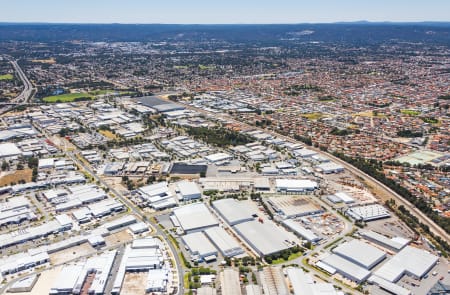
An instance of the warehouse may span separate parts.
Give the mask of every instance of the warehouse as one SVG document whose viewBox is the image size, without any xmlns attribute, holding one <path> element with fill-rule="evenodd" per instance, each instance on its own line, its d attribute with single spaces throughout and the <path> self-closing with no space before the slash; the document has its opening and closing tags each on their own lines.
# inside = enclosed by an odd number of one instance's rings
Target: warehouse
<svg viewBox="0 0 450 295">
<path fill-rule="evenodd" d="M 408 246 L 407 246 L 395 255 L 387 262 L 378 269 L 374 274 L 375 275 L 388 281 L 394 283 L 398 281 L 405 274 L 413 277 L 419 279 L 423 278 L 434 266 L 438 262 L 438 257 L 424 250 Z"/>
<path fill-rule="evenodd" d="M 212 163 L 223 163 L 232 159 L 233 157 L 230 155 L 226 153 L 220 152 L 222 153 L 217 153 L 206 156 L 205 159 Z"/>
<path fill-rule="evenodd" d="M 300 149 L 298 149 L 293 151 L 294 155 L 298 157 L 305 158 L 311 158 L 313 156 L 317 155 L 317 152 L 304 148 Z"/>
<path fill-rule="evenodd" d="M 232 237 L 221 227 L 212 227 L 205 230 L 204 233 L 221 253 L 225 257 L 233 257 L 241 255 L 245 253 L 239 243 Z"/>
<path fill-rule="evenodd" d="M 333 249 L 333 253 L 334 253 L 358 265 L 367 269 L 372 269 L 376 265 L 386 258 L 386 253 L 373 246 L 359 240 L 355 239 L 344 243 Z"/>
<path fill-rule="evenodd" d="M 0 275 L 3 276 L 16 273 L 25 270 L 50 262 L 49 256 L 47 252 L 41 252 L 39 253 L 20 253 L 16 254 L 0 259 Z"/>
<path fill-rule="evenodd" d="M 4 143 L 0 144 L 0 158 L 11 158 L 16 157 L 22 154 L 22 151 L 18 148 L 16 144 L 12 143 Z"/>
<path fill-rule="evenodd" d="M 287 276 L 291 284 L 294 294 L 295 295 L 337 295 L 338 293 L 334 288 L 333 284 L 327 283 L 320 283 L 316 282 L 315 278 L 310 274 L 306 274 L 302 269 L 298 268 L 288 267 L 286 270 Z"/>
<path fill-rule="evenodd" d="M 170 170 L 170 174 L 173 176 L 178 175 L 199 175 L 206 174 L 207 170 L 207 165 L 194 165 L 183 163 L 175 163 L 171 166 Z"/>
<path fill-rule="evenodd" d="M 378 204 L 371 204 L 369 205 L 357 206 L 349 208 L 346 212 L 346 215 L 350 216 L 353 219 L 358 221 L 362 220 L 363 221 L 371 221 L 390 217 L 391 216 L 388 210 L 384 207 Z"/>
<path fill-rule="evenodd" d="M 242 293 L 241 289 L 240 282 L 239 272 L 234 269 L 230 268 L 225 268 L 220 274 L 221 295 L 241 295 Z"/>
<path fill-rule="evenodd" d="M 188 234 L 182 237 L 182 239 L 188 250 L 190 251 L 191 257 L 193 260 L 197 260 L 199 262 L 203 261 L 208 262 L 213 261 L 217 259 L 218 251 L 214 246 L 202 232 L 193 232 L 195 233 Z"/>
<path fill-rule="evenodd" d="M 318 188 L 318 186 L 317 182 L 305 179 L 276 179 L 276 190 L 279 192 L 284 192 L 299 193 L 304 192 L 313 191 Z"/>
<path fill-rule="evenodd" d="M 364 231 L 360 232 L 360 235 L 366 239 L 383 247 L 393 251 L 398 252 L 409 244 L 410 240 L 405 238 L 399 237 L 395 237 L 389 238 L 376 232 L 372 231 L 368 230 L 370 231 Z"/>
<path fill-rule="evenodd" d="M 279 227 L 273 222 L 269 220 L 264 220 L 263 222 L 251 221 L 238 224 L 233 227 L 240 236 L 262 257 L 268 255 L 277 253 L 283 250 L 285 250 L 297 245 L 297 238 L 292 234 Z"/>
<path fill-rule="evenodd" d="M 197 203 L 184 206 L 173 210 L 173 214 L 175 217 L 181 228 L 185 233 L 189 233 L 206 229 L 206 228 L 218 225 L 218 221 L 203 203 Z"/>
<path fill-rule="evenodd" d="M 169 278 L 169 271 L 166 269 L 151 269 L 148 273 L 146 285 L 145 290 L 146 293 L 159 292 L 166 292 L 167 290 L 167 285 Z"/>
<path fill-rule="evenodd" d="M 304 239 L 314 244 L 317 244 L 322 238 L 318 236 L 313 232 L 310 230 L 303 227 L 300 223 L 295 221 L 291 219 L 287 219 L 282 221 L 282 224 L 299 236 Z"/>
<path fill-rule="evenodd" d="M 259 272 L 260 277 L 260 281 L 262 284 L 263 293 L 269 295 L 289 295 L 290 293 L 281 267 L 277 266 L 264 267 L 262 272 Z"/>
<path fill-rule="evenodd" d="M 137 191 L 142 200 L 147 205 L 155 209 L 156 210 L 160 210 L 173 207 L 177 204 L 171 192 L 169 190 L 168 185 L 169 184 L 165 181 L 157 183 L 141 187 Z"/>
<path fill-rule="evenodd" d="M 370 271 L 336 254 L 331 254 L 326 257 L 321 259 L 320 262 L 324 264 L 338 272 L 342 275 L 358 283 L 365 281 L 370 275 Z M 316 265 L 322 268 L 324 268 L 318 264 Z M 328 268 L 324 270 L 329 271 Z"/>
<path fill-rule="evenodd" d="M 373 275 L 369 277 L 368 281 L 377 285 L 382 289 L 383 289 L 393 294 L 400 295 L 409 295 L 413 294 L 409 290 L 404 288 L 401 286 L 394 283 L 388 281 L 375 275 Z"/>
<path fill-rule="evenodd" d="M 228 199 L 222 199 L 212 202 L 212 206 L 227 223 L 232 226 L 236 224 L 244 222 L 253 220 L 256 215 L 256 210 L 252 210 L 252 207 L 247 203 L 243 201 L 238 201 L 235 199 L 230 198 Z"/>
<path fill-rule="evenodd" d="M 187 181 L 182 181 L 177 183 L 177 188 L 182 200 L 187 201 L 201 198 L 201 193 L 196 183 Z"/>
<path fill-rule="evenodd" d="M 186 109 L 183 106 L 167 101 L 155 96 L 146 96 L 137 99 L 137 102 L 145 106 L 163 113 L 165 112 L 169 112 L 178 110 L 182 110 Z"/>
<path fill-rule="evenodd" d="M 81 264 L 69 265 L 65 266 L 59 274 L 53 286 L 50 290 L 49 295 L 67 294 L 72 294 L 73 290 L 76 286 L 76 284 L 79 279 L 79 277 L 83 275 L 82 272 L 84 265 L 80 263 Z"/>
<path fill-rule="evenodd" d="M 108 215 L 114 212 L 119 212 L 123 210 L 124 210 L 125 206 L 120 202 L 113 199 L 109 199 L 93 204 L 89 205 L 88 208 L 90 211 L 93 217 L 98 218 Z"/>
<path fill-rule="evenodd" d="M 25 220 L 36 220 L 37 216 L 31 211 L 30 207 L 30 203 L 26 197 L 19 196 L 21 197 L 16 197 L 8 199 L 6 202 L 0 203 L 0 225 L 9 224 L 13 223 L 17 224 Z"/>
<path fill-rule="evenodd" d="M 338 192 L 333 195 L 328 196 L 328 199 L 334 203 L 340 203 L 342 202 L 346 204 L 350 204 L 355 202 L 355 200 L 345 192 Z"/>
<path fill-rule="evenodd" d="M 268 200 L 269 203 L 277 213 L 281 214 L 285 218 L 292 218 L 305 216 L 310 215 L 319 214 L 325 211 L 319 206 L 319 205 L 310 201 L 308 197 L 302 196 L 282 195 L 284 196 L 270 197 Z"/>
<path fill-rule="evenodd" d="M 328 163 L 323 163 L 316 166 L 317 169 L 321 172 L 325 174 L 339 173 L 344 171 L 344 167 L 340 165 L 333 162 L 326 162 Z"/>
</svg>

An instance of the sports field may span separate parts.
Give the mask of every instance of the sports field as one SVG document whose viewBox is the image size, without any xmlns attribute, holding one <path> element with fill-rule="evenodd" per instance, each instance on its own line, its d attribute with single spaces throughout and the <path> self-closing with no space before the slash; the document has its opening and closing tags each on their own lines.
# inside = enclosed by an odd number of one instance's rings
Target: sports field
<svg viewBox="0 0 450 295">
<path fill-rule="evenodd" d="M 423 164 L 427 163 L 433 160 L 442 156 L 441 154 L 435 152 L 429 151 L 417 151 L 410 154 L 397 158 L 397 162 L 398 161 L 402 163 L 408 163 L 412 165 Z"/>
<path fill-rule="evenodd" d="M 11 80 L 15 77 L 11 74 L 3 74 L 5 75 L 0 75 L 0 81 L 5 80 Z"/>
</svg>

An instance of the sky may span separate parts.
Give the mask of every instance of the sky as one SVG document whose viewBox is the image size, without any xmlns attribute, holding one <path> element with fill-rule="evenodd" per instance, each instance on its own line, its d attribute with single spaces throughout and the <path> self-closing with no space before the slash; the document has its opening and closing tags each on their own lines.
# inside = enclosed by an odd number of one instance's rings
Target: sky
<svg viewBox="0 0 450 295">
<path fill-rule="evenodd" d="M 346 21 L 358 21 L 362 20 L 373 21 L 411 22 L 420 21 L 450 21 L 450 0 L 294 0 L 138 0 L 0 0 L 0 22 L 40 22 L 63 23 L 159 23 L 182 24 L 222 24 L 295 23 L 324 23 Z"/>
</svg>

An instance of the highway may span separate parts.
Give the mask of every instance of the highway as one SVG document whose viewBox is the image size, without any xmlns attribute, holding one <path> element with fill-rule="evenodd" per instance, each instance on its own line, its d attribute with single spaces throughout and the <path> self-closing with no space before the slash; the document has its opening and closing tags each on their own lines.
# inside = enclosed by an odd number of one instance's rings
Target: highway
<svg viewBox="0 0 450 295">
<path fill-rule="evenodd" d="M 328 153 L 316 148 L 308 146 L 308 149 L 314 150 L 318 153 L 328 157 L 334 161 L 340 164 L 349 171 L 363 179 L 367 183 L 372 183 L 385 194 L 395 201 L 397 205 L 402 205 L 409 210 L 411 214 L 417 217 L 420 222 L 428 226 L 431 232 L 450 243 L 450 236 L 439 226 L 432 220 L 408 201 L 382 183 L 370 176 L 348 163 Z M 292 138 L 285 136 L 273 131 L 250 125 L 244 122 L 239 121 L 224 113 L 220 114 L 209 112 L 182 102 L 176 102 L 182 105 L 189 109 L 196 111 L 203 114 L 214 118 L 219 116 L 223 119 L 239 124 L 247 128 L 258 129 L 264 132 L 272 134 L 272 135 L 283 139 L 290 142 L 297 142 Z M 167 99 L 161 98 L 169 101 L 173 103 L 174 102 Z"/>
<path fill-rule="evenodd" d="M 6 113 L 10 111 L 14 108 L 14 105 L 17 105 L 28 104 L 28 103 L 30 99 L 33 95 L 34 90 L 33 86 L 21 68 L 15 60 L 9 61 L 17 73 L 22 82 L 24 87 L 22 91 L 18 96 L 6 103 L 1 104 L 6 106 L 1 109 L 0 110 L 0 115 Z"/>
</svg>

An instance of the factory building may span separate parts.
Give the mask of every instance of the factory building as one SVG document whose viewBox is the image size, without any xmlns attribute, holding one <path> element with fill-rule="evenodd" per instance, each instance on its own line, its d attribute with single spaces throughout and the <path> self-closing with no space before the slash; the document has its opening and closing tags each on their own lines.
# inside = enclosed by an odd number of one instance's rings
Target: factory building
<svg viewBox="0 0 450 295">
<path fill-rule="evenodd" d="M 200 203 L 196 203 L 194 204 L 186 205 L 173 210 L 173 214 L 171 218 L 175 226 L 179 226 L 185 233 L 189 233 L 197 231 L 201 231 L 213 226 L 217 226 L 219 224 L 217 219 L 213 215 L 204 204 Z"/>
<path fill-rule="evenodd" d="M 177 192 L 179 193 L 180 197 L 181 200 L 186 201 L 197 199 L 201 199 L 201 193 L 196 183 L 187 181 L 182 181 L 177 183 Z"/>
<path fill-rule="evenodd" d="M 217 200 L 212 202 L 212 206 L 227 223 L 232 226 L 246 221 L 250 221 L 254 219 L 257 212 L 247 202 L 243 201 L 239 201 L 235 199 L 229 198 L 227 199 L 223 199 Z"/>
<path fill-rule="evenodd" d="M 277 192 L 296 193 L 308 192 L 313 191 L 318 188 L 318 184 L 317 182 L 305 179 L 276 179 L 276 188 Z"/>
</svg>

